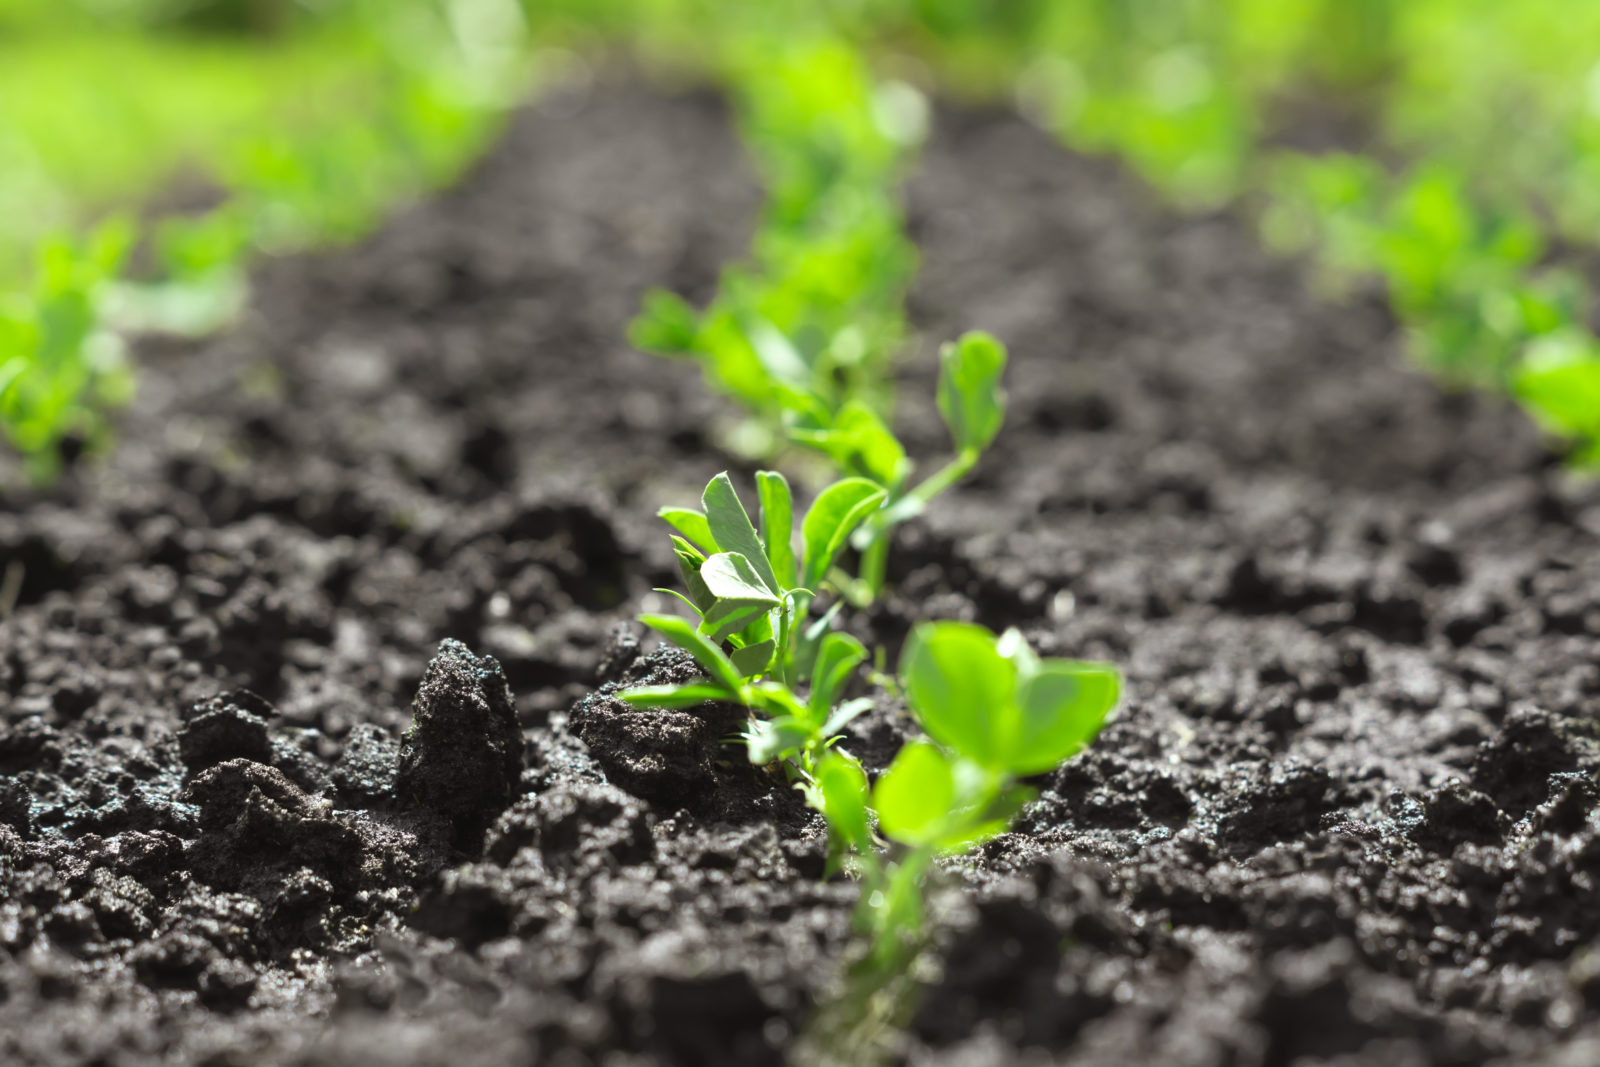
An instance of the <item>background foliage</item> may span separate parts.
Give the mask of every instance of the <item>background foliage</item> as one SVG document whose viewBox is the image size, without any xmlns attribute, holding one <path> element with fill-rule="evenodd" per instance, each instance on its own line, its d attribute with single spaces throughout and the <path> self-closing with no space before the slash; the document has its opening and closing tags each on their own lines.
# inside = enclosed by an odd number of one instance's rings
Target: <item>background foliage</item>
<svg viewBox="0 0 1600 1067">
<path fill-rule="evenodd" d="M 1587 266 L 1600 217 L 1600 2 L 1591 0 L 980 0 L 773 0 L 158 0 L 0 0 L 0 292 L 0 421 L 43 478 L 55 473 L 63 441 L 102 442 L 104 403 L 121 394 L 112 338 L 135 327 L 199 331 L 223 323 L 242 297 L 242 263 L 253 253 L 359 236 L 396 202 L 448 181 L 488 140 L 499 116 L 543 75 L 558 75 L 577 55 L 618 54 L 737 86 L 796 36 L 837 54 L 841 78 L 859 78 L 858 62 L 949 94 L 1014 102 L 1077 149 L 1113 155 L 1185 208 L 1245 204 L 1275 247 L 1316 258 L 1332 293 L 1373 280 L 1386 287 L 1416 359 L 1448 386 L 1508 391 L 1583 461 L 1600 462 L 1600 351 L 1590 327 Z M 129 252 L 110 273 L 83 260 L 63 273 L 62 256 L 99 250 L 96 229 L 119 215 L 133 228 Z M 772 178 L 799 174 L 799 192 L 775 188 L 774 219 L 799 209 L 807 176 L 757 137 L 751 143 Z M 896 165 L 867 134 L 842 147 L 838 158 L 880 173 Z M 891 307 L 866 297 L 867 332 L 888 345 L 900 330 Z M 89 317 L 65 336 L 44 309 L 66 300 Z M 67 402 L 37 400 L 64 382 L 78 382 Z M 884 285 L 897 293 L 907 267 L 900 261 Z"/>
</svg>

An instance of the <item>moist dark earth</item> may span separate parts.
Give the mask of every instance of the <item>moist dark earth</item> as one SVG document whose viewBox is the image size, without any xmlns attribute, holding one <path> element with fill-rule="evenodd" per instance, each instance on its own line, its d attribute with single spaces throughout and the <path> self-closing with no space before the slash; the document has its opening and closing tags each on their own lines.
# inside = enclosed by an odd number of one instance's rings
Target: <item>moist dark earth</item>
<svg viewBox="0 0 1600 1067">
<path fill-rule="evenodd" d="M 121 416 L 122 448 L 48 492 L 6 490 L 0 515 L 0 559 L 21 564 L 21 591 L 0 635 L 0 1062 L 19 1065 L 756 1064 L 783 1062 L 848 952 L 854 884 L 825 874 L 822 830 L 795 793 L 722 742 L 735 724 L 713 713 L 632 711 L 610 696 L 619 685 L 682 678 L 690 669 L 628 621 L 674 575 L 655 507 L 694 500 L 709 474 L 753 469 L 716 446 L 731 408 L 705 391 L 694 368 L 630 351 L 624 329 L 646 286 L 663 284 L 701 302 L 747 243 L 761 197 L 719 101 L 606 84 L 531 107 L 461 187 L 399 216 L 363 246 L 265 264 L 239 327 L 206 343 L 145 342 L 140 398 Z M 1600 1063 L 1600 737 L 1600 493 L 1572 478 L 1519 416 L 1495 401 L 1446 394 L 1405 367 L 1402 336 L 1375 293 L 1327 303 L 1304 267 L 1267 256 L 1242 217 L 1177 218 L 1110 164 L 1079 158 L 1005 113 L 945 111 L 906 191 L 910 227 L 923 252 L 897 422 L 916 456 L 936 463 L 946 442 L 931 403 L 934 345 L 968 327 L 994 330 L 1012 349 L 1009 423 L 976 477 L 902 532 L 887 600 L 855 626 L 892 653 L 914 620 L 953 617 L 1022 628 L 1043 652 L 1118 661 L 1129 676 L 1125 705 L 1091 749 L 1048 777 L 1014 830 L 946 869 L 921 1001 L 888 1053 L 912 1063 L 1241 1066 Z M 877 770 L 911 732 L 903 705 L 879 698 L 845 743 Z"/>
</svg>

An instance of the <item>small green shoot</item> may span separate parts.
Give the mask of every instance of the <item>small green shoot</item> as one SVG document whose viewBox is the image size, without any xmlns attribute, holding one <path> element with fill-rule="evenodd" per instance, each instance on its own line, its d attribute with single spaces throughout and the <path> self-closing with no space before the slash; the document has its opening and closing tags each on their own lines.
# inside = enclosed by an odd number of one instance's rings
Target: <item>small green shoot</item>
<svg viewBox="0 0 1600 1067">
<path fill-rule="evenodd" d="M 973 331 L 941 347 L 937 399 L 938 409 L 952 437 L 956 455 L 914 488 L 907 488 L 909 469 L 897 441 L 894 446 L 901 458 L 901 474 L 897 481 L 884 482 L 889 494 L 883 509 L 855 535 L 854 544 L 861 554 L 861 573 L 848 590 L 853 602 L 865 606 L 881 596 L 886 583 L 889 540 L 894 527 L 921 513 L 930 502 L 968 475 L 997 435 L 1004 419 L 1006 399 L 1001 382 L 1008 354 L 1001 341 L 982 331 Z"/>
<path fill-rule="evenodd" d="M 873 937 L 869 967 L 900 968 L 921 938 L 920 884 L 936 856 L 956 855 L 999 833 L 1036 794 L 1018 780 L 1051 770 L 1092 742 L 1121 696 L 1120 674 L 1108 663 L 1039 658 L 1016 630 L 997 636 L 982 627 L 954 621 L 917 625 L 902 650 L 900 673 L 911 710 L 930 740 L 908 743 L 873 788 L 871 806 L 878 814 L 880 830 L 898 846 L 887 862 L 868 859 L 869 883 L 864 919 Z"/>
<path fill-rule="evenodd" d="M 907 743 L 869 791 L 866 775 L 850 755 L 832 750 L 819 762 L 807 792 L 813 805 L 825 813 L 837 852 L 852 852 L 863 884 L 855 922 L 867 945 L 853 968 L 845 997 L 826 1014 L 819 1035 L 833 1046 L 848 1045 L 875 1019 L 894 1015 L 910 994 L 909 969 L 926 942 L 927 881 L 939 858 L 958 855 L 1003 832 L 1036 792 L 1021 780 L 1051 770 L 1090 744 L 1119 700 L 1122 682 L 1116 668 L 1104 663 L 1038 657 L 1015 629 L 999 636 L 971 623 L 937 622 L 916 626 L 901 652 L 900 675 L 912 712 L 928 738 Z"/>
<path fill-rule="evenodd" d="M 1554 433 L 1579 442 L 1579 452 L 1575 458 L 1580 465 L 1600 466 L 1600 344 L 1587 331 L 1573 330 L 1548 335 L 1533 342 L 1514 376 L 1512 388 L 1544 427 Z"/>
<path fill-rule="evenodd" d="M 769 200 L 748 261 L 725 268 L 715 299 L 702 313 L 668 291 L 652 291 L 630 330 L 630 341 L 645 351 L 697 360 L 712 384 L 739 402 L 751 418 L 728 442 L 735 450 L 765 458 L 777 454 L 792 432 L 831 430 L 867 416 L 879 424 L 890 403 L 889 361 L 907 332 L 903 299 L 916 262 L 916 248 L 905 233 L 896 188 L 905 159 L 923 135 L 921 96 L 908 86 L 876 81 L 865 53 L 829 27 L 830 15 L 799 18 L 767 16 L 749 33 L 733 28 L 745 20 L 722 20 L 711 38 L 713 57 L 738 106 L 741 129 L 768 188 Z M 872 477 L 888 485 L 898 472 L 875 462 Z"/>
<path fill-rule="evenodd" d="M 40 483 L 53 480 L 63 466 L 66 442 L 75 435 L 92 447 L 103 442 L 109 433 L 105 410 L 126 400 L 132 384 L 120 341 L 102 325 L 105 302 L 133 240 L 133 227 L 120 221 L 104 225 L 80 243 L 56 239 L 43 245 L 32 291 L 13 294 L 0 303 L 0 429 L 25 458 L 29 477 Z"/>
<path fill-rule="evenodd" d="M 753 715 L 745 737 L 752 762 L 762 765 L 783 761 L 807 781 L 840 729 L 867 706 L 860 701 L 835 707 L 853 671 L 866 657 L 866 650 L 854 637 L 831 630 L 834 611 L 812 620 L 809 613 L 818 591 L 835 581 L 835 564 L 853 531 L 882 506 L 886 492 L 866 479 L 844 479 L 821 492 L 801 521 L 801 553 L 795 554 L 792 494 L 782 474 L 763 470 L 756 475 L 761 506 L 759 533 L 725 472 L 712 479 L 702 496 L 702 510 L 664 507 L 659 515 L 679 532 L 672 543 L 687 593 L 678 595 L 696 617 L 646 615 L 640 620 L 693 656 L 707 677 L 684 686 L 640 687 L 621 694 L 624 701 L 643 706 L 682 707 L 722 700 L 748 707 Z M 795 689 L 810 686 L 803 700 Z"/>
</svg>

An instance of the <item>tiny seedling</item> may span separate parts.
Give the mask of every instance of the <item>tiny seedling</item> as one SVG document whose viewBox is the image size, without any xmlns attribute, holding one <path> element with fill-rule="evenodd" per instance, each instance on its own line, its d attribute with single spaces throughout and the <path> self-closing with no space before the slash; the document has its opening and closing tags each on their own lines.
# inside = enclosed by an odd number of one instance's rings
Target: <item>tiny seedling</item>
<svg viewBox="0 0 1600 1067">
<path fill-rule="evenodd" d="M 862 1003 L 903 977 L 925 940 L 925 891 L 928 874 L 939 857 L 959 854 L 1006 830 L 1014 816 L 1037 794 L 1021 780 L 1052 770 L 1093 741 L 1120 697 L 1119 671 L 1107 663 L 1037 657 L 1020 633 L 1011 629 L 999 637 L 979 626 L 953 621 L 917 625 L 903 648 L 899 672 L 910 707 L 927 739 L 908 742 L 869 791 L 863 768 L 843 752 L 829 752 L 818 765 L 811 790 L 838 847 L 854 850 L 864 882 L 857 922 L 870 947 L 855 969 L 853 997 Z M 879 833 L 892 843 L 881 855 L 871 826 L 874 812 Z"/>
<path fill-rule="evenodd" d="M 869 706 L 861 700 L 834 707 L 851 674 L 867 655 L 857 639 L 831 629 L 836 609 L 813 619 L 809 613 L 818 591 L 834 581 L 834 566 L 851 534 L 884 503 L 885 490 L 866 479 L 844 479 L 822 490 L 800 523 L 801 553 L 794 551 L 793 500 L 787 481 L 775 471 L 757 472 L 761 527 L 758 533 L 726 473 L 713 477 L 702 497 L 703 510 L 665 507 L 659 514 L 678 531 L 672 542 L 687 594 L 672 593 L 686 604 L 694 616 L 644 615 L 641 621 L 692 655 L 707 676 L 685 685 L 641 687 L 624 692 L 621 698 L 638 706 L 683 707 L 724 700 L 750 708 L 752 716 L 745 738 L 752 762 L 762 765 L 782 761 L 806 779 L 843 726 Z M 795 691 L 808 687 L 804 700 Z"/>
<path fill-rule="evenodd" d="M 59 473 L 63 460 L 63 445 L 75 434 L 92 446 L 109 434 L 104 411 L 126 399 L 132 385 L 119 340 L 103 327 L 103 305 L 133 241 L 133 228 L 120 220 L 105 224 L 82 241 L 50 240 L 42 248 L 33 290 L 0 300 L 0 429 L 25 458 L 31 479 L 47 483 Z"/>
<path fill-rule="evenodd" d="M 1600 467 L 1600 344 L 1585 330 L 1575 329 L 1540 337 L 1530 345 L 1513 379 L 1514 391 L 1542 425 L 1552 432 L 1577 442 L 1575 461 L 1581 465 Z"/>
</svg>

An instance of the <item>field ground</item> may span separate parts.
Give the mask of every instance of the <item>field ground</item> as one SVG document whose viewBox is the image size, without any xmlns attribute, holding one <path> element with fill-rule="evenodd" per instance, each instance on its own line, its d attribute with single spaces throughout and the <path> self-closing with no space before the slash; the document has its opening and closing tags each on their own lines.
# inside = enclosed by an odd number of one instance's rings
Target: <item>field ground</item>
<svg viewBox="0 0 1600 1067">
<path fill-rule="evenodd" d="M 605 686 L 684 670 L 673 654 L 645 655 L 627 621 L 673 570 L 653 509 L 686 499 L 729 462 L 705 431 L 725 409 L 684 368 L 629 350 L 624 327 L 650 284 L 702 301 L 746 242 L 760 197 L 720 103 L 604 83 L 531 109 L 461 187 L 404 214 L 359 248 L 267 262 L 240 327 L 208 341 L 145 345 L 142 388 L 107 464 L 0 503 L 0 554 L 25 563 L 15 609 L 0 625 L 0 1059 L 12 1064 L 777 1063 L 829 984 L 849 934 L 850 882 L 822 880 L 822 830 L 793 791 L 744 766 L 721 724 L 686 713 L 627 711 Z M 891 595 L 861 633 L 893 650 L 913 620 L 949 616 L 1023 628 L 1042 652 L 1117 660 L 1130 675 L 1126 705 L 1091 750 L 1052 775 L 1017 827 L 948 871 L 941 965 L 897 1053 L 926 1064 L 1585 1064 L 1600 1056 L 1600 912 L 1587 905 L 1600 867 L 1594 711 L 1600 692 L 1600 491 L 1570 479 L 1504 401 L 1446 393 L 1406 368 L 1383 301 L 1319 302 L 1299 265 L 1268 257 L 1236 216 L 1175 217 L 1112 165 L 1074 157 L 1015 117 L 946 110 L 907 194 L 922 258 L 899 425 L 916 455 L 936 456 L 943 434 L 931 404 L 933 345 L 970 326 L 993 330 L 1012 347 L 1009 422 L 976 478 L 902 533 Z M 495 706 L 495 674 L 443 638 L 499 660 L 529 744 L 520 799 L 508 810 L 430 807 L 428 786 L 450 787 L 448 753 L 425 753 L 395 782 L 408 707 Z M 850 749 L 880 768 L 908 731 L 904 712 L 887 699 L 851 728 Z"/>
</svg>

